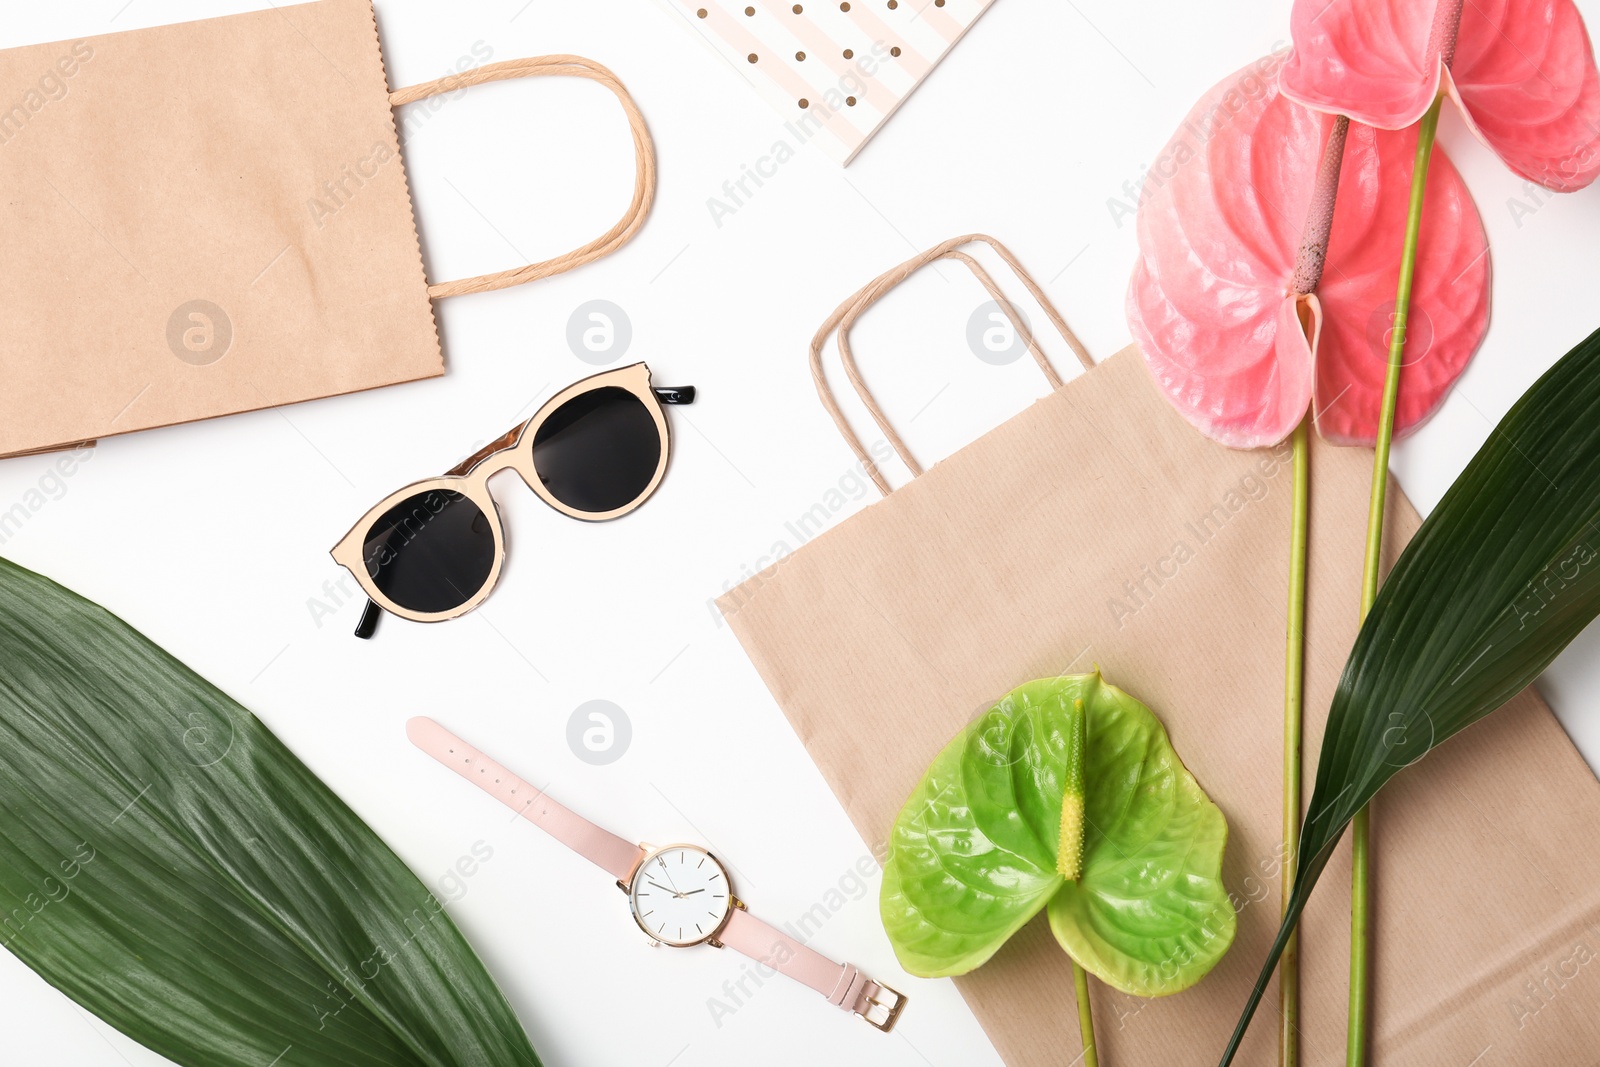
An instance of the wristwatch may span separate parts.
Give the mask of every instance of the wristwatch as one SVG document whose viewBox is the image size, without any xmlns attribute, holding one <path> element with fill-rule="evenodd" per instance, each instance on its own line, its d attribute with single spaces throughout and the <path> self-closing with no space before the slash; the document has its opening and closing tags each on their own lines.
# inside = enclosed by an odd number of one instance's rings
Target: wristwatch
<svg viewBox="0 0 1600 1067">
<path fill-rule="evenodd" d="M 710 851 L 692 844 L 655 845 L 631 843 L 581 818 L 429 718 L 417 716 L 407 723 L 408 738 L 421 750 L 476 785 L 615 878 L 617 886 L 627 897 L 634 920 L 653 945 L 685 948 L 700 945 L 735 949 L 769 970 L 795 979 L 826 997 L 831 1004 L 859 1016 L 881 1031 L 891 1031 L 908 999 L 896 991 L 867 977 L 851 964 L 837 964 L 783 932 L 751 915 L 735 894 L 726 869 Z"/>
</svg>

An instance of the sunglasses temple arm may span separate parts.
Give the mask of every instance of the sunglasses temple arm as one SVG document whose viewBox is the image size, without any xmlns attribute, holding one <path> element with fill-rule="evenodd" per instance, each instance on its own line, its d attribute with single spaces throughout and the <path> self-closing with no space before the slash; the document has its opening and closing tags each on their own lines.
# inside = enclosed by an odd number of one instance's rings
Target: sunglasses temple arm
<svg viewBox="0 0 1600 1067">
<path fill-rule="evenodd" d="M 362 615 L 354 632 L 355 636 L 362 639 L 370 639 L 375 633 L 382 611 L 374 601 L 368 599 Z"/>
<path fill-rule="evenodd" d="M 670 405 L 691 404 L 695 402 L 696 390 L 692 385 L 674 388 L 653 388 L 652 392 L 661 403 Z"/>
</svg>

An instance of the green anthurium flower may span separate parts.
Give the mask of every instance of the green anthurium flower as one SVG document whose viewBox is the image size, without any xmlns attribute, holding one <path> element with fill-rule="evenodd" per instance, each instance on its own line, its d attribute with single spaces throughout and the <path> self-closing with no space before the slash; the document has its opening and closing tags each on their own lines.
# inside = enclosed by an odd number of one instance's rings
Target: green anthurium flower
<svg viewBox="0 0 1600 1067">
<path fill-rule="evenodd" d="M 1028 683 L 1012 691 L 975 720 L 938 755 L 894 823 L 880 901 L 882 919 L 901 963 L 910 973 L 930 977 L 964 974 L 988 960 L 1010 936 L 1045 908 L 1057 940 L 1079 965 L 1122 992 L 1155 997 L 1185 990 L 1208 972 L 1232 944 L 1237 916 L 1219 875 L 1227 836 L 1226 820 L 1178 758 L 1162 725 L 1145 705 L 1102 679 L 1097 672 Z"/>
</svg>

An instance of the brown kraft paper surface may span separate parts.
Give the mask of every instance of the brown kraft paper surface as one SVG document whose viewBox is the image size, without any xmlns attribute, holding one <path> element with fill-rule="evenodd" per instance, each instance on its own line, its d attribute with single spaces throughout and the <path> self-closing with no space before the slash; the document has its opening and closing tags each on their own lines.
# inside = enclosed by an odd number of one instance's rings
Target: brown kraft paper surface
<svg viewBox="0 0 1600 1067">
<path fill-rule="evenodd" d="M 0 456 L 50 448 L 124 432 L 272 406 L 439 375 L 443 368 L 371 4 L 365 0 L 322 2 L 0 52 L 0 271 L 8 278 L 0 342 Z"/>
<path fill-rule="evenodd" d="M 1240 920 L 1234 948 L 1195 988 L 1147 1001 L 1092 984 L 1102 1063 L 1202 1066 L 1217 1060 L 1278 926 L 1282 709 L 1291 473 L 1286 450 L 1239 452 L 1208 443 L 1166 405 L 1131 347 L 1076 379 L 719 600 L 731 627 L 865 841 L 878 846 L 933 755 L 981 708 L 1023 681 L 1094 668 L 1150 705 L 1164 722 L 1182 758 L 1226 815 L 1231 829 L 1223 872 Z M 1532 688 L 1395 778 L 1375 803 L 1374 1063 L 1454 1067 L 1535 1064 L 1590 1065 L 1600 1057 L 1600 853 L 1591 842 L 1600 818 L 1600 786 Z M 1306 796 L 1335 682 L 1356 634 L 1371 451 L 1314 445 L 1306 645 Z M 1080 1050 L 1070 970 L 1042 915 L 958 986 L 1009 1067 L 1059 1067 Z M 1348 843 L 1340 844 L 1303 922 L 1302 1063 L 1315 1066 L 1343 1064 L 1348 947 Z M 1276 989 L 1270 989 L 1237 1061 L 1246 1067 L 1276 1064 Z M 1391 559 L 1420 523 L 1408 500 L 1391 487 L 1387 544 Z"/>
</svg>

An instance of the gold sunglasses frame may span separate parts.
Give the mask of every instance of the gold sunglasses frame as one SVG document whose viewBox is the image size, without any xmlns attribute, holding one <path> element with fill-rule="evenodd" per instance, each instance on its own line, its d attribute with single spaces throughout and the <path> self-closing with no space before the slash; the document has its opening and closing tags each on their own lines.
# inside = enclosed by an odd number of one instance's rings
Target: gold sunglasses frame
<svg viewBox="0 0 1600 1067">
<path fill-rule="evenodd" d="M 636 509 L 655 493 L 667 469 L 671 447 L 671 432 L 660 400 L 652 388 L 649 367 L 641 362 L 581 379 L 554 395 L 531 417 L 442 475 L 412 483 L 394 492 L 372 507 L 329 552 L 335 561 L 351 573 L 371 601 L 391 614 L 416 622 L 439 622 L 463 616 L 484 602 L 497 585 L 507 553 L 503 521 L 487 483 L 492 476 L 509 468 L 515 471 L 534 494 L 558 512 L 583 521 L 598 522 L 616 519 Z M 363 551 L 367 533 L 378 518 L 403 501 L 436 490 L 454 491 L 471 500 L 490 521 L 496 555 L 485 583 L 458 607 L 438 612 L 419 612 L 395 603 L 378 589 L 368 573 Z M 580 395 L 605 388 L 622 388 L 640 399 L 656 424 L 661 446 L 657 467 L 645 489 L 628 504 L 606 512 L 587 512 L 574 508 L 553 497 L 539 477 L 533 461 L 533 444 L 541 426 L 556 410 Z"/>
</svg>

